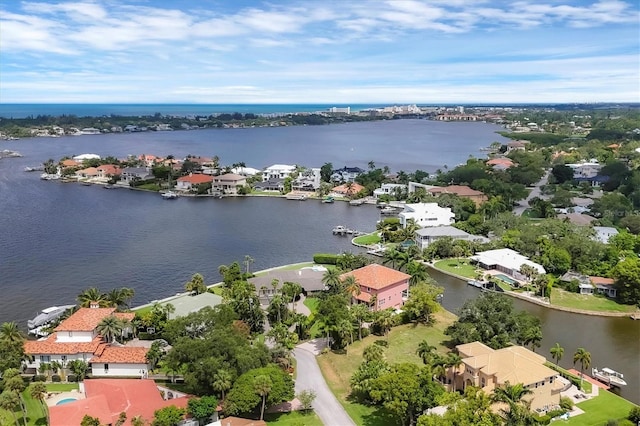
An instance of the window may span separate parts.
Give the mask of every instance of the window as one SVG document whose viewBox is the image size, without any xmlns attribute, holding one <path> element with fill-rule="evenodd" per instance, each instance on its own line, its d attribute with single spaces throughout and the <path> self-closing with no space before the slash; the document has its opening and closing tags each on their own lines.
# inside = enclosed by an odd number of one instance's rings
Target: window
<svg viewBox="0 0 640 426">
<path fill-rule="evenodd" d="M 73 337 L 73 332 L 72 331 L 68 331 L 68 337 Z"/>
<path fill-rule="evenodd" d="M 481 379 L 481 387 L 483 387 L 484 388 L 486 384 L 485 382 L 485 378 L 483 376 Z"/>
<path fill-rule="evenodd" d="M 51 357 L 49 356 L 41 355 L 40 358 L 40 362 L 43 363 L 50 363 Z"/>
<path fill-rule="evenodd" d="M 104 372 L 107 373 L 109 372 L 109 364 L 106 364 L 105 362 L 104 367 Z"/>
</svg>

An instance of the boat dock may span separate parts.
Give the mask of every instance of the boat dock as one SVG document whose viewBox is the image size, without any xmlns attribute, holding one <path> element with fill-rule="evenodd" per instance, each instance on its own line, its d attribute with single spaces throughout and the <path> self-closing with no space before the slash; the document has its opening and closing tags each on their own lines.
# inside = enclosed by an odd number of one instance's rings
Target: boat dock
<svg viewBox="0 0 640 426">
<path fill-rule="evenodd" d="M 333 228 L 332 233 L 335 235 L 343 236 L 350 235 L 356 236 L 363 235 L 366 233 L 358 231 L 346 227 L 341 225 L 340 225 Z"/>
<path fill-rule="evenodd" d="M 585 380 L 596 386 L 605 390 L 609 390 L 610 388 L 609 386 L 598 380 L 593 378 L 590 376 L 586 374 L 584 374 L 584 380 Z M 580 377 L 580 371 L 573 369 L 566 370 L 578 377 Z"/>
</svg>

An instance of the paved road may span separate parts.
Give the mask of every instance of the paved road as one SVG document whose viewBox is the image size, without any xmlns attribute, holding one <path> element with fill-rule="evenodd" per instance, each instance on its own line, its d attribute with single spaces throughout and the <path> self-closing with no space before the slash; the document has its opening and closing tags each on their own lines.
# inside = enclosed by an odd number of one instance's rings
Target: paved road
<svg viewBox="0 0 640 426">
<path fill-rule="evenodd" d="M 335 397 L 329 388 L 320 370 L 315 357 L 324 347 L 324 343 L 323 339 L 315 339 L 297 346 L 294 351 L 294 356 L 297 363 L 297 376 L 295 384 L 295 390 L 296 394 L 303 390 L 313 390 L 316 394 L 316 398 L 313 404 L 314 410 L 325 426 L 355 426 L 355 424 Z"/>
<path fill-rule="evenodd" d="M 547 184 L 550 174 L 550 170 L 547 170 L 539 182 L 534 185 L 526 199 L 519 202 L 519 204 L 515 207 L 513 211 L 516 216 L 521 216 L 522 214 L 529 206 L 528 202 L 535 197 L 539 197 L 544 199 L 548 197 L 541 195 L 540 187 Z"/>
</svg>

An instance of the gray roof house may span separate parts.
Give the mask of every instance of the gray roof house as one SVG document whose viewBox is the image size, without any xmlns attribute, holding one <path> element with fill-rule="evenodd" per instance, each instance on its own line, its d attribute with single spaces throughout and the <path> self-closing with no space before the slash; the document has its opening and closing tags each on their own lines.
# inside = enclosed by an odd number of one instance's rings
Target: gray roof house
<svg viewBox="0 0 640 426">
<path fill-rule="evenodd" d="M 473 235 L 452 226 L 444 225 L 440 226 L 419 228 L 416 232 L 414 238 L 416 243 L 421 250 L 429 246 L 430 244 L 439 239 L 449 237 L 455 240 L 460 240 L 477 241 L 481 243 L 489 242 L 490 240 L 483 236 Z"/>
<path fill-rule="evenodd" d="M 265 304 L 269 302 L 270 297 L 275 294 L 272 282 L 278 279 L 278 284 L 275 290 L 280 290 L 284 282 L 294 282 L 300 284 L 306 294 L 326 290 L 325 286 L 322 282 L 322 278 L 327 269 L 323 267 L 315 266 L 296 270 L 273 270 L 249 279 L 249 283 L 253 284 L 260 299 L 261 303 Z"/>
<path fill-rule="evenodd" d="M 141 167 L 127 167 L 122 169 L 120 177 L 122 179 L 117 183 L 124 185 L 129 185 L 130 182 L 137 179 L 144 180 L 148 179 L 153 178 L 149 168 Z"/>
<path fill-rule="evenodd" d="M 617 228 L 610 227 L 594 226 L 594 230 L 596 233 L 594 239 L 598 241 L 603 243 L 608 244 L 610 238 L 618 234 Z"/>
</svg>

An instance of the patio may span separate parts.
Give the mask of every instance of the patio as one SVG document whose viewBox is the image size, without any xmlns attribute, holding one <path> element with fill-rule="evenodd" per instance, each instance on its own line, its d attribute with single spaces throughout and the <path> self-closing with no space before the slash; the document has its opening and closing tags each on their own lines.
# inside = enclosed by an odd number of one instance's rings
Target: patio
<svg viewBox="0 0 640 426">
<path fill-rule="evenodd" d="M 86 398 L 84 393 L 78 390 L 70 391 L 50 394 L 45 400 L 46 404 L 50 407 L 58 405 L 59 402 L 66 399 L 81 400 Z"/>
</svg>

